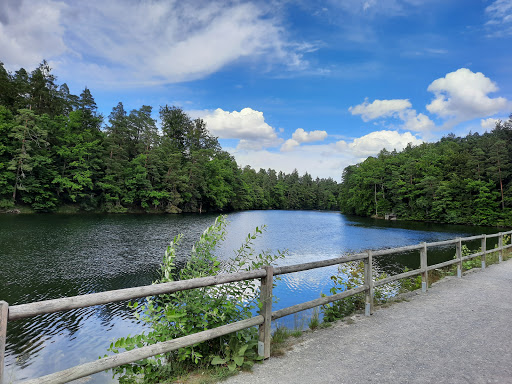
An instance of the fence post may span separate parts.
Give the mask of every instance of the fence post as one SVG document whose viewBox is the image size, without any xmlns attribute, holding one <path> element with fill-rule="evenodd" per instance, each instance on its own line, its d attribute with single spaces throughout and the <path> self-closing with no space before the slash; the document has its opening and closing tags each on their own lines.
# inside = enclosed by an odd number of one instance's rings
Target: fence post
<svg viewBox="0 0 512 384">
<path fill-rule="evenodd" d="M 483 253 L 481 257 L 481 267 L 483 271 L 486 267 L 486 234 L 484 234 L 482 235 L 481 246 L 481 250 Z"/>
<path fill-rule="evenodd" d="M 272 305 L 273 273 L 273 266 L 265 266 L 266 276 L 261 279 L 260 296 L 261 306 L 260 313 L 264 318 L 264 322 L 259 327 L 258 350 L 258 354 L 267 360 L 270 356 L 271 328 Z"/>
<path fill-rule="evenodd" d="M 428 289 L 428 274 L 427 265 L 428 267 L 427 258 L 427 243 L 422 241 L 421 245 L 424 247 L 420 249 L 420 267 L 422 271 L 421 275 L 422 277 L 422 292 L 426 292 Z"/>
<path fill-rule="evenodd" d="M 498 247 L 499 251 L 498 255 L 498 263 L 501 263 L 503 260 L 503 234 L 501 231 L 499 234 L 498 243 Z"/>
<path fill-rule="evenodd" d="M 6 344 L 7 327 L 8 315 L 8 307 L 9 309 L 8 303 L 4 301 L 0 301 L 0 384 L 4 383 L 3 379 L 4 375 L 4 367 L 5 363 L 4 360 Z"/>
<path fill-rule="evenodd" d="M 370 316 L 373 312 L 373 301 L 374 291 L 373 272 L 372 251 L 369 249 L 367 259 L 364 259 L 364 284 L 368 286 L 368 289 L 366 290 L 365 307 L 365 316 Z"/>
<path fill-rule="evenodd" d="M 459 241 L 456 243 L 456 257 L 459 261 L 459 263 L 457 265 L 457 277 L 461 278 L 462 276 L 462 252 L 461 250 L 462 246 L 461 242 L 461 238 L 460 237 L 456 239 Z"/>
</svg>

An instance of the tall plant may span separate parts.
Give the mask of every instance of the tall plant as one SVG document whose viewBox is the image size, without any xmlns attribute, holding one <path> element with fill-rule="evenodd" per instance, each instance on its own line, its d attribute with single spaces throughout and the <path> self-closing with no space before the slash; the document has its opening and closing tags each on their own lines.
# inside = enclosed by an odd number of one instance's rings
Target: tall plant
<svg viewBox="0 0 512 384">
<path fill-rule="evenodd" d="M 128 350 L 192 334 L 251 317 L 258 303 L 259 290 L 254 281 L 242 281 L 233 283 L 184 291 L 147 298 L 141 305 L 137 302 L 129 304 L 137 318 L 152 329 L 137 336 L 120 338 L 111 344 L 108 350 L 117 353 L 122 349 Z M 284 253 L 280 252 L 274 255 L 267 252 L 255 253 L 253 243 L 263 230 L 257 227 L 253 233 L 248 235 L 232 259 L 224 262 L 218 259 L 214 252 L 218 245 L 225 238 L 227 221 L 225 216 L 219 216 L 213 225 L 207 228 L 193 247 L 189 259 L 183 268 L 178 270 L 176 266 L 177 250 L 181 239 L 181 235 L 173 239 L 165 252 L 161 268 L 160 278 L 154 283 L 162 283 L 211 276 L 221 273 L 231 273 L 256 269 L 272 264 L 279 258 L 284 257 Z M 214 362 L 225 361 L 233 368 L 233 362 L 228 361 L 233 355 L 233 345 L 239 345 L 243 354 L 236 354 L 236 365 L 240 366 L 246 362 L 243 356 L 249 356 L 255 350 L 257 334 L 256 329 L 248 329 L 235 334 L 229 335 L 123 366 L 114 369 L 114 375 L 119 375 L 119 383 L 138 382 L 155 383 L 172 374 L 173 366 L 193 365 L 202 362 Z"/>
</svg>

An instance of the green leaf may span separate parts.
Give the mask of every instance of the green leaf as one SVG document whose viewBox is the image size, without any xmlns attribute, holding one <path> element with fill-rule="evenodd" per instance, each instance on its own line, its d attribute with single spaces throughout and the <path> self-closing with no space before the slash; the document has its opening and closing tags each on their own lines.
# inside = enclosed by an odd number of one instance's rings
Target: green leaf
<svg viewBox="0 0 512 384">
<path fill-rule="evenodd" d="M 246 351 L 249 346 L 250 345 L 245 345 L 243 346 L 239 349 L 238 354 L 240 356 L 244 356 L 244 355 Z"/>
<path fill-rule="evenodd" d="M 226 360 L 221 358 L 220 356 L 216 356 L 212 359 L 211 364 L 214 365 L 225 364 L 226 362 Z"/>
<path fill-rule="evenodd" d="M 230 361 L 232 362 L 227 363 L 228 368 L 231 372 L 235 371 L 237 366 L 235 362 L 234 361 Z"/>
<path fill-rule="evenodd" d="M 244 357 L 242 356 L 235 356 L 233 359 L 233 360 L 237 366 L 242 366 L 242 365 L 244 361 Z"/>
</svg>

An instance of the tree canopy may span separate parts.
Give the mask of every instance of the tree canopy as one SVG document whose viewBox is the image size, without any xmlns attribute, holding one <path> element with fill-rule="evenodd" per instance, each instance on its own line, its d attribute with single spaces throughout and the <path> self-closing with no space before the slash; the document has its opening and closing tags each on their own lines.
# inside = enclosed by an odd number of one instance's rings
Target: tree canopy
<svg viewBox="0 0 512 384">
<path fill-rule="evenodd" d="M 339 199 L 341 210 L 345 213 L 366 216 L 376 215 L 383 216 L 388 213 L 395 213 L 399 219 L 425 220 L 448 223 L 482 225 L 512 225 L 512 114 L 508 121 L 498 121 L 493 131 L 482 134 L 471 133 L 464 137 L 449 135 L 434 143 L 425 143 L 414 147 L 410 145 L 400 152 L 383 150 L 375 157 L 369 157 L 364 162 L 348 167 L 344 170 Z"/>
<path fill-rule="evenodd" d="M 66 84 L 59 85 L 47 62 L 43 61 L 40 66 L 30 73 L 22 68 L 14 73 L 9 73 L 0 62 L 0 211 L 17 206 L 27 206 L 38 212 L 51 212 L 70 205 L 86 210 L 113 212 L 148 211 L 176 213 L 257 209 L 338 209 L 339 184 L 331 179 L 313 179 L 308 173 L 300 177 L 296 171 L 288 174 L 270 169 L 257 171 L 249 167 L 241 168 L 230 154 L 222 149 L 216 137 L 212 136 L 203 120 L 193 119 L 179 107 L 166 105 L 159 108 L 160 130 L 152 115 L 153 107 L 145 105 L 127 112 L 120 101 L 106 118 L 100 114 L 91 91 L 86 87 L 78 96 L 71 94 Z"/>
</svg>

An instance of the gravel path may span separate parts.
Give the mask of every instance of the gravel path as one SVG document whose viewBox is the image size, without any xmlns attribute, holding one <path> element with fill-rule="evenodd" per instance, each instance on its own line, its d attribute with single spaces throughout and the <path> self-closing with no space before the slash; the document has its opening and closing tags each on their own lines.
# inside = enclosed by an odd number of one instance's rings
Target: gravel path
<svg viewBox="0 0 512 384">
<path fill-rule="evenodd" d="M 273 357 L 261 365 L 256 365 L 252 373 L 242 373 L 227 380 L 227 384 L 274 383 L 351 383 L 455 383 L 512 383 L 512 260 L 496 265 L 492 265 L 486 270 L 469 273 L 462 278 L 448 277 L 433 285 L 426 294 L 418 293 L 412 295 L 407 302 L 399 302 L 389 307 L 376 310 L 371 317 L 354 316 L 355 321 L 352 325 L 341 322 L 329 328 L 306 334 L 284 357 Z"/>
</svg>

